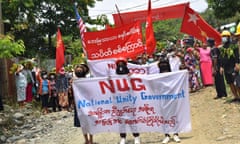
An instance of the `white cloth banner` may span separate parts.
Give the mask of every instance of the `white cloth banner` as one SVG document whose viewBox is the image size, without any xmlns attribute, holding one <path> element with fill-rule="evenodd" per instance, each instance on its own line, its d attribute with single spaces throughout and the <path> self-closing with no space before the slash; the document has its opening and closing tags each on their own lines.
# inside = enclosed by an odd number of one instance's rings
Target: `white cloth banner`
<svg viewBox="0 0 240 144">
<path fill-rule="evenodd" d="M 120 133 L 127 132 L 150 132 L 173 133 L 191 132 L 190 107 L 188 85 L 188 73 L 185 69 L 177 72 L 162 73 L 149 75 L 138 75 L 134 74 L 130 76 L 125 75 L 96 78 L 86 78 L 74 80 L 73 84 L 74 96 L 77 110 L 83 132 L 88 132 L 92 134 L 103 132 L 116 132 Z"/>
<path fill-rule="evenodd" d="M 99 77 L 112 75 L 116 75 L 116 65 L 115 63 L 116 59 L 104 59 L 102 60 L 88 60 L 88 65 L 92 76 L 95 77 Z M 159 73 L 159 69 L 157 65 L 158 62 L 154 62 L 154 63 L 144 65 L 140 65 L 129 63 L 127 63 L 127 65 L 131 73 L 138 74 L 144 74 L 144 75 L 148 74 L 152 74 Z"/>
</svg>

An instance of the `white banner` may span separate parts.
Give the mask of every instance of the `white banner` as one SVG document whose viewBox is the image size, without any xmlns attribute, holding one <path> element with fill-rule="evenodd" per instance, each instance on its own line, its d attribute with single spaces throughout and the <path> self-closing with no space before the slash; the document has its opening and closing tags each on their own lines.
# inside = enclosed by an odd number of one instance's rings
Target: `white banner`
<svg viewBox="0 0 240 144">
<path fill-rule="evenodd" d="M 125 132 L 150 132 L 173 133 L 191 132 L 190 109 L 188 83 L 188 73 L 185 69 L 181 71 L 148 75 L 134 75 L 128 76 L 124 75 L 98 78 L 86 78 L 75 80 L 73 83 L 74 96 L 79 118 L 83 132 L 88 132 L 92 134 L 103 132 L 116 132 L 120 133 Z"/>
<path fill-rule="evenodd" d="M 102 60 L 88 60 L 88 65 L 92 76 L 97 77 L 107 76 L 112 75 L 116 75 L 116 65 L 115 63 L 116 59 L 104 59 Z M 144 74 L 144 75 L 148 74 L 152 74 L 159 73 L 159 69 L 157 65 L 158 62 L 154 62 L 154 63 L 144 65 L 140 65 L 129 63 L 127 63 L 127 65 L 131 73 L 138 74 Z"/>
</svg>

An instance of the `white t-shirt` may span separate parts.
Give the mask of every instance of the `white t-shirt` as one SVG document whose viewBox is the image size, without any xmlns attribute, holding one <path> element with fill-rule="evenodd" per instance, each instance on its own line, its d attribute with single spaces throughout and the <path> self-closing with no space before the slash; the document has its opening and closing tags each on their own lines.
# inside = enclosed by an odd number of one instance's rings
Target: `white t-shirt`
<svg viewBox="0 0 240 144">
<path fill-rule="evenodd" d="M 181 61 L 179 57 L 177 56 L 172 57 L 174 56 L 170 56 L 169 58 L 169 62 L 171 69 L 172 72 L 177 71 L 179 70 L 181 63 Z"/>
</svg>

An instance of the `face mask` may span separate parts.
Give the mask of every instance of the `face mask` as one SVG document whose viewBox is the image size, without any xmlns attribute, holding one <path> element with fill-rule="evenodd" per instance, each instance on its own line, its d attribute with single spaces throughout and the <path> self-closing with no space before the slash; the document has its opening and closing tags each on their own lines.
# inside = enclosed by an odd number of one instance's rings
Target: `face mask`
<svg viewBox="0 0 240 144">
<path fill-rule="evenodd" d="M 70 78 L 71 77 L 74 75 L 71 73 L 68 74 Z"/>
<path fill-rule="evenodd" d="M 138 63 L 142 63 L 142 60 L 140 59 L 139 58 Z"/>
<path fill-rule="evenodd" d="M 225 43 L 229 40 L 228 39 L 227 37 L 222 37 L 222 42 Z"/>
<path fill-rule="evenodd" d="M 47 79 L 47 75 L 43 75 L 43 79 Z"/>
<path fill-rule="evenodd" d="M 153 62 L 155 60 L 153 58 L 149 58 L 148 60 L 149 62 Z"/>
<path fill-rule="evenodd" d="M 51 74 L 50 78 L 53 79 L 56 77 L 52 75 Z"/>
<path fill-rule="evenodd" d="M 77 72 L 75 72 L 75 74 L 78 78 L 83 77 L 85 77 L 85 73 L 81 71 Z"/>
</svg>

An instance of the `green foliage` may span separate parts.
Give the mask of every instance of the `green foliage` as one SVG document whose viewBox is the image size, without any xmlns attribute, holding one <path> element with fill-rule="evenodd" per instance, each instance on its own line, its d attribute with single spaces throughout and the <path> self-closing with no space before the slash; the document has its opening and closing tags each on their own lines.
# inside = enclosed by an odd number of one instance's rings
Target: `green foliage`
<svg viewBox="0 0 240 144">
<path fill-rule="evenodd" d="M 235 16 L 236 14 L 240 12 L 240 1 L 238 0 L 208 0 L 209 6 L 211 8 L 214 10 L 214 14 L 217 18 L 222 19 L 223 19 Z"/>
<path fill-rule="evenodd" d="M 74 39 L 79 38 L 79 29 L 77 25 L 75 13 L 73 7 L 74 3 L 77 5 L 78 11 L 85 23 L 86 22 L 93 23 L 98 24 L 96 23 L 102 24 L 102 22 L 98 20 L 91 20 L 88 14 L 88 7 L 93 7 L 97 1 L 103 1 L 101 0 L 46 0 L 3 0 L 2 3 L 3 21 L 9 21 L 9 23 L 5 23 L 5 33 L 10 33 L 15 36 L 16 39 L 21 39 L 25 42 L 26 50 L 23 56 L 30 58 L 39 55 L 40 57 L 55 58 L 55 41 L 52 40 L 56 33 L 57 27 L 61 28 L 62 35 L 66 36 L 71 35 Z M 105 20 L 104 17 L 100 20 Z M 68 46 L 70 44 L 64 43 Z M 44 53 L 44 55 L 40 54 Z"/>
<path fill-rule="evenodd" d="M 167 41 L 170 41 L 175 43 L 178 39 L 181 39 L 183 34 L 181 33 L 180 32 L 181 20 L 179 19 L 172 19 L 170 20 L 166 20 L 162 21 L 154 22 L 154 31 L 155 37 L 158 42 L 157 45 L 158 49 L 162 49 L 162 48 L 167 46 Z"/>
<path fill-rule="evenodd" d="M 201 14 L 201 15 L 207 23 L 211 25 L 213 27 L 220 31 L 220 27 L 223 25 L 224 25 L 234 22 L 238 23 L 240 19 L 239 20 L 240 16 L 240 13 L 237 13 L 235 16 L 226 18 L 224 19 L 220 19 L 215 16 L 214 11 L 212 8 L 208 8 L 205 12 Z"/>
<path fill-rule="evenodd" d="M 15 42 L 13 38 L 14 37 L 12 37 L 8 35 L 4 36 L 3 34 L 1 37 L 0 35 L 0 58 L 11 58 L 16 56 L 19 55 L 23 54 L 25 50 L 24 42 L 22 40 L 18 40 Z"/>
</svg>

